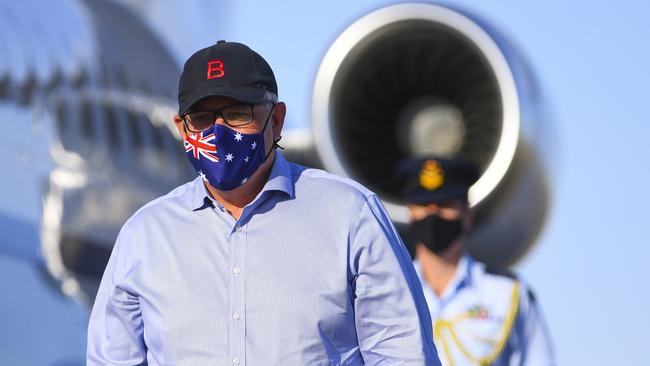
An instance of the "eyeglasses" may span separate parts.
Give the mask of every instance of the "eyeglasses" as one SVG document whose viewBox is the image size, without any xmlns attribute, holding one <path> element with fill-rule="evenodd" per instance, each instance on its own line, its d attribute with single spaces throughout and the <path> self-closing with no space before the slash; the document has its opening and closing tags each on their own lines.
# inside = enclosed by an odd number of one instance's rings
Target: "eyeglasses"
<svg viewBox="0 0 650 366">
<path fill-rule="evenodd" d="M 254 119 L 254 115 L 253 108 L 256 104 L 239 104 L 229 106 L 216 110 L 204 110 L 189 112 L 184 115 L 183 118 L 184 123 L 189 132 L 195 133 L 199 133 L 206 130 L 214 125 L 218 117 L 222 118 L 225 124 L 231 127 L 241 127 L 250 124 Z M 257 104 L 260 105 L 270 104 L 271 102 Z"/>
</svg>

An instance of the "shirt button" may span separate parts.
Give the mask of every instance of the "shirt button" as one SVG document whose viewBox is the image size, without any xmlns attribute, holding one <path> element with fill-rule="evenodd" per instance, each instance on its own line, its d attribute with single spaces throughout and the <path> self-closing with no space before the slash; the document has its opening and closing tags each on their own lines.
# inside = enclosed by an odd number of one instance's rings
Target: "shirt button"
<svg viewBox="0 0 650 366">
<path fill-rule="evenodd" d="M 239 357 L 236 357 L 232 360 L 233 364 L 238 365 L 240 364 L 240 360 Z"/>
<path fill-rule="evenodd" d="M 236 231 L 240 232 L 242 229 L 240 225 L 237 225 L 236 227 Z"/>
<path fill-rule="evenodd" d="M 233 268 L 233 273 L 236 275 L 238 275 L 242 272 L 241 271 L 240 267 L 237 266 Z"/>
<path fill-rule="evenodd" d="M 233 317 L 234 320 L 237 321 L 240 319 L 240 314 L 238 312 L 234 312 L 232 317 Z"/>
</svg>

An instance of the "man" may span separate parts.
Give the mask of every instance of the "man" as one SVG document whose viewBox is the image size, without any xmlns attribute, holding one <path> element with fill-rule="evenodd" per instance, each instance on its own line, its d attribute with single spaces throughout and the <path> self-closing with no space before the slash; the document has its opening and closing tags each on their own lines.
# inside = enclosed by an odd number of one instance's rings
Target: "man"
<svg viewBox="0 0 650 366">
<path fill-rule="evenodd" d="M 414 263 L 425 293 L 431 316 L 434 320 L 434 340 L 443 365 L 450 366 L 475 365 L 497 365 L 501 366 L 528 365 L 555 365 L 550 339 L 547 333 L 536 301 L 524 282 L 507 271 L 496 271 L 473 259 L 465 250 L 465 234 L 470 230 L 472 223 L 472 211 L 468 204 L 468 189 L 479 177 L 477 166 L 458 159 L 444 159 L 433 157 L 421 157 L 404 161 L 399 167 L 398 175 L 401 180 L 409 207 L 411 221 L 410 230 L 412 242 L 416 243 Z"/>
<path fill-rule="evenodd" d="M 120 233 L 105 271 L 90 319 L 87 357 L 88 365 L 362 365 L 439 365 L 432 339 L 432 327 L 421 288 L 406 251 L 377 196 L 355 182 L 289 163 L 275 148 L 281 137 L 286 108 L 277 98 L 277 85 L 271 68 L 261 56 L 243 44 L 221 41 L 197 52 L 186 61 L 179 83 L 179 113 L 173 119 L 183 140 L 187 156 L 200 177 L 143 207 L 126 222 Z"/>
</svg>

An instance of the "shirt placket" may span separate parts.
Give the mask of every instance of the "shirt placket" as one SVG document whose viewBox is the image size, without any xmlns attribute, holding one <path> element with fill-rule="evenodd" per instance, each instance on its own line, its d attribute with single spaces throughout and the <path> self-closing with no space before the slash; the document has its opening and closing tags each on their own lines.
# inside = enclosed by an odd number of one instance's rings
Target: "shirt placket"
<svg viewBox="0 0 650 366">
<path fill-rule="evenodd" d="M 245 300 L 245 282 L 246 276 L 245 269 L 246 247 L 246 226 L 237 222 L 230 235 L 229 242 L 231 257 L 230 255 L 229 272 L 230 303 L 229 332 L 230 358 L 233 366 L 242 366 L 246 364 L 245 353 L 245 321 L 246 315 L 245 311 L 246 307 Z"/>
</svg>

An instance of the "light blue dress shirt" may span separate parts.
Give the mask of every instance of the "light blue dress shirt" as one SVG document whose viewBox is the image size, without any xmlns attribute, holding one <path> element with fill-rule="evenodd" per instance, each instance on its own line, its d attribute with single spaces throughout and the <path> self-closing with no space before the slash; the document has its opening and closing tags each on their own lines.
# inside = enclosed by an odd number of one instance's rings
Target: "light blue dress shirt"
<svg viewBox="0 0 650 366">
<path fill-rule="evenodd" d="M 537 304 L 531 292 L 523 281 L 507 272 L 487 270 L 483 263 L 474 260 L 466 253 L 460 260 L 456 273 L 439 298 L 423 278 L 421 264 L 417 261 L 413 262 L 422 284 L 431 315 L 434 322 L 435 342 L 442 365 L 447 366 L 478 366 L 477 359 L 493 359 L 491 366 L 549 366 L 556 365 L 552 344 Z M 502 337 L 504 342 L 499 353 L 499 341 Z M 512 313 L 512 322 L 508 319 Z"/>
<path fill-rule="evenodd" d="M 355 182 L 313 169 L 307 169 L 288 162 L 278 152 L 265 187 L 236 220 L 215 202 L 211 201 L 200 178 L 184 185 L 145 206 L 133 215 L 122 228 L 105 271 L 91 315 L 88 334 L 87 365 L 201 365 L 439 365 L 432 339 L 431 321 L 421 287 L 407 252 L 379 200 L 374 194 Z"/>
</svg>

